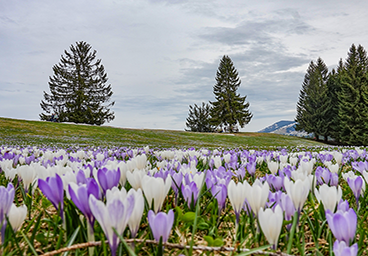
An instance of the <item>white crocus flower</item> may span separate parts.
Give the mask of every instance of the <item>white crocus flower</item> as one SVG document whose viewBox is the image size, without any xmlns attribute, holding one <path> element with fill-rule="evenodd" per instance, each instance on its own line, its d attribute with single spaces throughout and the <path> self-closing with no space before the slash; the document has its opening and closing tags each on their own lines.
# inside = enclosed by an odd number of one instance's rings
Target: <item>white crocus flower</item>
<svg viewBox="0 0 368 256">
<path fill-rule="evenodd" d="M 131 195 L 131 193 L 134 197 L 134 208 L 132 213 L 128 221 L 128 225 L 131 233 L 131 238 L 135 238 L 139 228 L 144 209 L 144 199 L 141 188 L 137 190 L 131 189 L 130 189 L 127 196 Z"/>
<path fill-rule="evenodd" d="M 298 179 L 294 182 L 288 179 L 288 178 L 284 178 L 284 186 L 287 193 L 289 195 L 293 202 L 295 208 L 300 212 L 308 196 L 310 189 L 311 188 L 310 179 L 307 178 L 303 180 L 299 179 Z"/>
<path fill-rule="evenodd" d="M 142 188 L 142 186 L 141 182 L 143 178 L 143 177 L 147 175 L 145 171 L 143 170 L 137 170 L 137 169 L 132 172 L 128 171 L 127 172 L 126 174 L 127 180 L 132 187 L 136 190 L 139 188 Z"/>
<path fill-rule="evenodd" d="M 128 167 L 126 163 L 127 162 L 120 161 L 117 165 L 116 167 L 120 170 L 120 177 L 119 184 L 123 186 L 125 186 L 126 180 L 127 180 L 126 175 L 126 174 L 128 171 Z"/>
<path fill-rule="evenodd" d="M 23 165 L 21 166 L 19 166 L 16 171 L 17 171 L 18 176 L 20 176 L 23 182 L 24 187 L 25 191 L 28 191 L 30 185 L 35 181 L 37 174 L 34 168 L 31 167 L 33 166 Z"/>
<path fill-rule="evenodd" d="M 276 249 L 279 237 L 283 222 L 283 212 L 280 206 L 278 205 L 277 204 L 274 211 L 270 208 L 265 209 L 264 211 L 262 207 L 259 212 L 258 219 L 262 230 L 268 242 L 274 246 L 274 249 Z"/>
<path fill-rule="evenodd" d="M 279 163 L 274 161 L 268 161 L 267 164 L 268 168 L 271 172 L 272 174 L 276 174 L 279 168 Z"/>
<path fill-rule="evenodd" d="M 254 214 L 257 216 L 260 208 L 264 207 L 267 201 L 270 190 L 269 189 L 269 184 L 266 182 L 262 183 L 259 179 L 256 179 L 253 185 L 251 186 L 245 181 L 244 180 L 244 185 L 246 189 L 246 198 Z"/>
<path fill-rule="evenodd" d="M 239 182 L 236 184 L 232 179 L 229 183 L 228 188 L 228 197 L 233 208 L 235 212 L 237 220 L 236 224 L 238 224 L 239 220 L 239 216 L 240 212 L 241 211 L 245 201 L 246 195 L 246 189 L 244 184 L 240 182 Z"/>
<path fill-rule="evenodd" d="M 339 165 L 338 163 L 334 164 L 333 164 L 330 162 L 325 164 L 328 169 L 329 169 L 331 173 L 338 173 L 339 169 Z"/>
<path fill-rule="evenodd" d="M 329 209 L 332 212 L 334 212 L 337 204 L 339 203 L 342 197 L 342 191 L 340 186 L 336 187 L 335 185 L 331 187 L 326 184 L 324 184 L 320 186 L 319 190 L 316 189 L 314 190 L 317 200 L 323 204 L 325 210 Z"/>
<path fill-rule="evenodd" d="M 27 207 L 24 205 L 22 205 L 18 207 L 13 203 L 12 204 L 9 211 L 8 218 L 11 225 L 15 233 L 20 228 L 22 224 L 26 217 L 27 213 Z"/>
<path fill-rule="evenodd" d="M 299 165 L 299 169 L 301 169 L 305 175 L 310 175 L 312 173 L 314 165 L 314 161 L 312 160 L 308 161 L 302 160 Z"/>
<path fill-rule="evenodd" d="M 222 161 L 220 156 L 215 156 L 214 158 L 213 156 L 214 165 L 217 170 L 222 164 Z"/>
<path fill-rule="evenodd" d="M 160 210 L 165 199 L 171 187 L 172 181 L 171 177 L 169 174 L 165 181 L 160 177 L 156 178 L 147 175 L 143 177 L 142 182 L 142 189 L 147 200 L 150 209 L 153 201 L 154 201 L 154 204 L 153 208 L 156 214 L 159 210 Z"/>
</svg>

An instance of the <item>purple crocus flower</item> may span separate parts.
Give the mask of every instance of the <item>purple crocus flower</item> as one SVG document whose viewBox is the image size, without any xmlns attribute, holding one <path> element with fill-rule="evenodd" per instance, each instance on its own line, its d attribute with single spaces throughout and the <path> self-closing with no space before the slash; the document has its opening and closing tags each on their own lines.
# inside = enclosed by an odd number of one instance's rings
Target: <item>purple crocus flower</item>
<svg viewBox="0 0 368 256">
<path fill-rule="evenodd" d="M 38 186 L 42 192 L 46 197 L 54 206 L 56 209 L 60 211 L 60 215 L 63 220 L 64 195 L 64 191 L 63 182 L 61 178 L 58 174 L 54 174 L 56 175 L 52 177 L 47 177 L 46 181 L 42 179 L 38 179 Z"/>
<path fill-rule="evenodd" d="M 0 186 L 0 221 L 1 229 L 2 243 L 4 243 L 5 238 L 6 220 L 5 215 L 8 215 L 14 199 L 14 193 L 15 193 L 13 184 L 9 182 L 6 188 L 4 186 Z"/>
<path fill-rule="evenodd" d="M 352 177 L 348 177 L 347 180 L 348 183 L 350 188 L 351 188 L 356 199 L 357 206 L 359 207 L 359 198 L 361 194 L 363 185 L 363 181 L 364 182 L 361 176 L 355 176 L 354 178 Z"/>
<path fill-rule="evenodd" d="M 77 184 L 85 184 L 87 183 L 87 179 L 83 170 L 79 170 L 76 175 L 76 178 Z"/>
<path fill-rule="evenodd" d="M 69 191 L 71 198 L 71 199 L 77 207 L 84 215 L 88 221 L 91 227 L 93 228 L 95 219 L 93 215 L 88 202 L 90 195 L 94 195 L 95 198 L 100 199 L 101 199 L 101 193 L 99 187 L 97 183 L 94 179 L 90 178 L 86 179 L 86 184 L 80 184 L 78 185 L 74 183 L 70 183 L 69 186 Z"/>
<path fill-rule="evenodd" d="M 280 189 L 283 188 L 284 181 L 284 177 L 282 176 L 276 176 L 272 174 L 266 174 L 266 180 L 270 186 L 271 187 L 276 191 L 282 190 Z"/>
<path fill-rule="evenodd" d="M 120 180 L 120 169 L 116 170 L 108 170 L 107 168 L 103 168 L 98 170 L 97 175 L 98 181 L 102 189 L 104 194 L 106 194 L 106 191 L 118 185 Z"/>
<path fill-rule="evenodd" d="M 326 210 L 326 218 L 329 226 L 333 234 L 338 241 L 345 241 L 348 245 L 354 239 L 356 231 L 357 225 L 357 216 L 355 212 L 351 207 L 348 211 L 344 212 L 340 210 L 338 210 L 334 215 L 330 210 Z"/>
<path fill-rule="evenodd" d="M 294 215 L 296 211 L 295 207 L 291 199 L 287 194 L 283 193 L 282 193 L 280 197 L 280 205 L 285 214 L 284 217 L 286 221 L 290 221 Z M 289 224 L 286 226 L 289 231 L 292 225 L 292 224 Z"/>
<path fill-rule="evenodd" d="M 156 214 L 151 210 L 148 213 L 148 222 L 155 240 L 159 243 L 161 236 L 162 238 L 162 242 L 165 243 L 167 242 L 173 225 L 174 219 L 174 213 L 172 209 L 170 209 L 168 213 L 160 212 Z"/>
<path fill-rule="evenodd" d="M 358 247 L 357 243 L 353 244 L 350 248 L 344 241 L 340 241 L 336 240 L 334 243 L 333 247 L 333 251 L 335 255 L 336 256 L 356 256 L 358 251 Z"/>
<path fill-rule="evenodd" d="M 182 182 L 183 178 L 183 174 L 181 173 L 174 172 L 171 176 L 171 177 L 173 181 L 171 186 L 173 190 L 174 191 L 176 196 L 177 196 L 179 188 L 181 187 Z"/>
<path fill-rule="evenodd" d="M 347 212 L 350 209 L 349 204 L 347 200 L 343 200 L 341 199 L 337 206 L 337 210 L 339 210 L 343 212 Z"/>
<path fill-rule="evenodd" d="M 191 204 L 195 205 L 198 197 L 199 191 L 195 182 L 193 181 L 186 185 L 182 184 L 182 193 L 184 198 L 188 205 L 188 207 L 191 207 Z M 192 203 L 192 199 L 194 200 Z"/>
<path fill-rule="evenodd" d="M 352 168 L 362 174 L 364 170 L 365 171 L 366 171 L 368 166 L 367 167 L 367 162 L 363 162 L 359 161 L 360 162 L 353 162 L 352 164 Z"/>
<path fill-rule="evenodd" d="M 212 186 L 211 191 L 212 195 L 217 199 L 219 210 L 219 214 L 221 211 L 225 206 L 226 199 L 227 195 L 227 186 L 224 184 L 217 184 Z"/>
<path fill-rule="evenodd" d="M 253 162 L 250 162 L 246 164 L 246 168 L 248 172 L 251 176 L 254 176 L 256 169 L 256 161 L 251 161 Z"/>
<path fill-rule="evenodd" d="M 5 214 L 6 216 L 9 212 L 9 211 L 14 199 L 14 193 L 15 195 L 14 187 L 12 183 L 8 183 L 7 187 L 5 188 L 4 186 L 0 186 L 0 226 L 5 220 Z"/>
<path fill-rule="evenodd" d="M 116 193 L 107 198 L 106 205 L 101 201 L 97 199 L 92 194 L 89 198 L 89 205 L 93 215 L 99 223 L 105 234 L 108 240 L 110 247 L 112 256 L 115 256 L 119 241 L 118 237 L 113 230 L 114 227 L 118 234 L 122 235 L 127 225 L 129 219 L 133 211 L 135 202 L 133 194 L 125 198 L 121 198 L 121 193 Z"/>
</svg>

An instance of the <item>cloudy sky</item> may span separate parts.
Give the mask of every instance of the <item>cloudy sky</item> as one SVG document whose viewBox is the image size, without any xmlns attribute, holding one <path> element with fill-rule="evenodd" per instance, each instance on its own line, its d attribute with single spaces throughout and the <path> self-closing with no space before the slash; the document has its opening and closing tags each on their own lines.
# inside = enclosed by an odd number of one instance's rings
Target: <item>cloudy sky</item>
<svg viewBox="0 0 368 256">
<path fill-rule="evenodd" d="M 0 2 L 0 116 L 20 119 L 39 120 L 40 102 L 43 98 L 43 91 L 49 92 L 48 81 L 53 74 L 52 66 L 59 63 L 61 55 L 73 44 L 80 41 L 88 42 L 97 52 L 97 58 L 101 58 L 113 90 L 115 120 L 107 124 L 115 127 L 184 130 L 189 106 L 214 100 L 213 89 L 217 69 L 222 56 L 227 55 L 232 59 L 242 81 L 239 92 L 242 96 L 246 95 L 254 117 L 242 131 L 257 131 L 280 120 L 294 120 L 296 113 L 296 104 L 306 69 L 311 61 L 321 57 L 332 70 L 341 58 L 345 59 L 352 43 L 368 48 L 367 17 L 368 1 L 311 0 L 305 1 L 280 0 L 276 1 L 266 0 L 255 1 L 245 0 L 219 1 L 213 0 L 68 0 L 58 1 L 42 0 L 14 0 Z"/>
</svg>

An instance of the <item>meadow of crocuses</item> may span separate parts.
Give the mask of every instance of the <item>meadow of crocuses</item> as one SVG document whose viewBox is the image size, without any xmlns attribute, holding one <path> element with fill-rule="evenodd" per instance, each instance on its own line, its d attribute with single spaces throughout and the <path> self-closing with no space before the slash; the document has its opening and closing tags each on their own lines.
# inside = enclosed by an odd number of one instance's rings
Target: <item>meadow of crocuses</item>
<svg viewBox="0 0 368 256">
<path fill-rule="evenodd" d="M 275 148 L 263 149 L 177 149 L 116 147 L 112 148 L 87 147 L 83 148 L 72 147 L 10 146 L 0 146 L 0 227 L 1 239 L 0 254 L 7 255 L 231 255 L 367 255 L 368 240 L 367 201 L 366 183 L 368 179 L 368 154 L 365 148 L 343 147 Z"/>
</svg>

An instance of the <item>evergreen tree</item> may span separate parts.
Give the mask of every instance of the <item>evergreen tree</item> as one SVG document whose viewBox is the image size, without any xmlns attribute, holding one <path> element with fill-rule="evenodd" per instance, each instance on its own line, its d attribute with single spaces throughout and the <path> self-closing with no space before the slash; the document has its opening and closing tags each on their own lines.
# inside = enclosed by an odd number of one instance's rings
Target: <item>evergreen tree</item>
<svg viewBox="0 0 368 256">
<path fill-rule="evenodd" d="M 340 132 L 339 137 L 344 144 L 355 145 L 368 145 L 368 65 L 367 54 L 363 47 L 360 44 L 357 49 L 353 43 L 350 49 L 343 69 L 339 73 L 340 85 L 341 89 L 338 95 L 339 103 L 339 108 L 338 115 Z"/>
<path fill-rule="evenodd" d="M 319 136 L 323 136 L 325 141 L 326 141 L 331 132 L 331 122 L 326 122 L 332 109 L 331 102 L 327 96 L 328 92 L 327 82 L 328 80 L 328 68 L 320 57 L 319 57 L 316 63 L 312 61 L 309 66 L 306 73 L 299 96 L 299 100 L 297 104 L 297 115 L 295 120 L 297 123 L 296 130 L 303 130 L 309 133 L 313 133 L 318 141 Z"/>
<path fill-rule="evenodd" d="M 330 131 L 329 135 L 335 142 L 339 144 L 340 142 L 340 133 L 339 120 L 338 116 L 339 106 L 338 95 L 340 90 L 339 75 L 343 67 L 342 60 L 340 60 L 339 65 L 336 73 L 335 69 L 332 70 L 329 75 L 327 83 L 327 98 L 330 104 L 328 112 L 325 118 L 325 121 L 328 125 Z"/>
<path fill-rule="evenodd" d="M 248 124 L 253 116 L 249 110 L 249 103 L 245 102 L 246 96 L 242 97 L 237 92 L 241 82 L 238 76 L 238 73 L 233 64 L 232 60 L 227 55 L 222 57 L 216 76 L 216 83 L 213 88 L 213 90 L 215 97 L 215 101 L 210 103 L 212 104 L 211 117 L 211 123 L 216 126 L 225 127 L 229 132 L 233 132 L 237 130 L 237 125 L 243 128 L 247 124 Z"/>
<path fill-rule="evenodd" d="M 186 125 L 191 131 L 196 132 L 211 132 L 213 131 L 213 127 L 210 123 L 210 115 L 211 109 L 210 105 L 203 102 L 202 101 L 202 106 L 198 106 L 197 104 L 194 104 L 194 108 L 191 104 L 189 107 L 189 114 L 187 119 L 186 120 Z"/>
<path fill-rule="evenodd" d="M 59 115 L 59 121 L 101 125 L 114 119 L 114 113 L 109 110 L 115 103 L 109 101 L 113 93 L 111 89 L 111 84 L 107 85 L 108 78 L 103 65 L 101 63 L 101 59 L 96 60 L 96 50 L 91 51 L 91 46 L 87 43 L 82 41 L 75 44 L 70 46 L 70 52 L 65 51 L 65 56 L 61 56 L 60 63 L 53 66 L 54 75 L 51 77 L 49 82 L 50 94 L 44 92 L 44 100 L 40 102 L 41 107 L 45 113 L 40 114 L 40 120 L 49 120 L 51 112 Z"/>
</svg>

